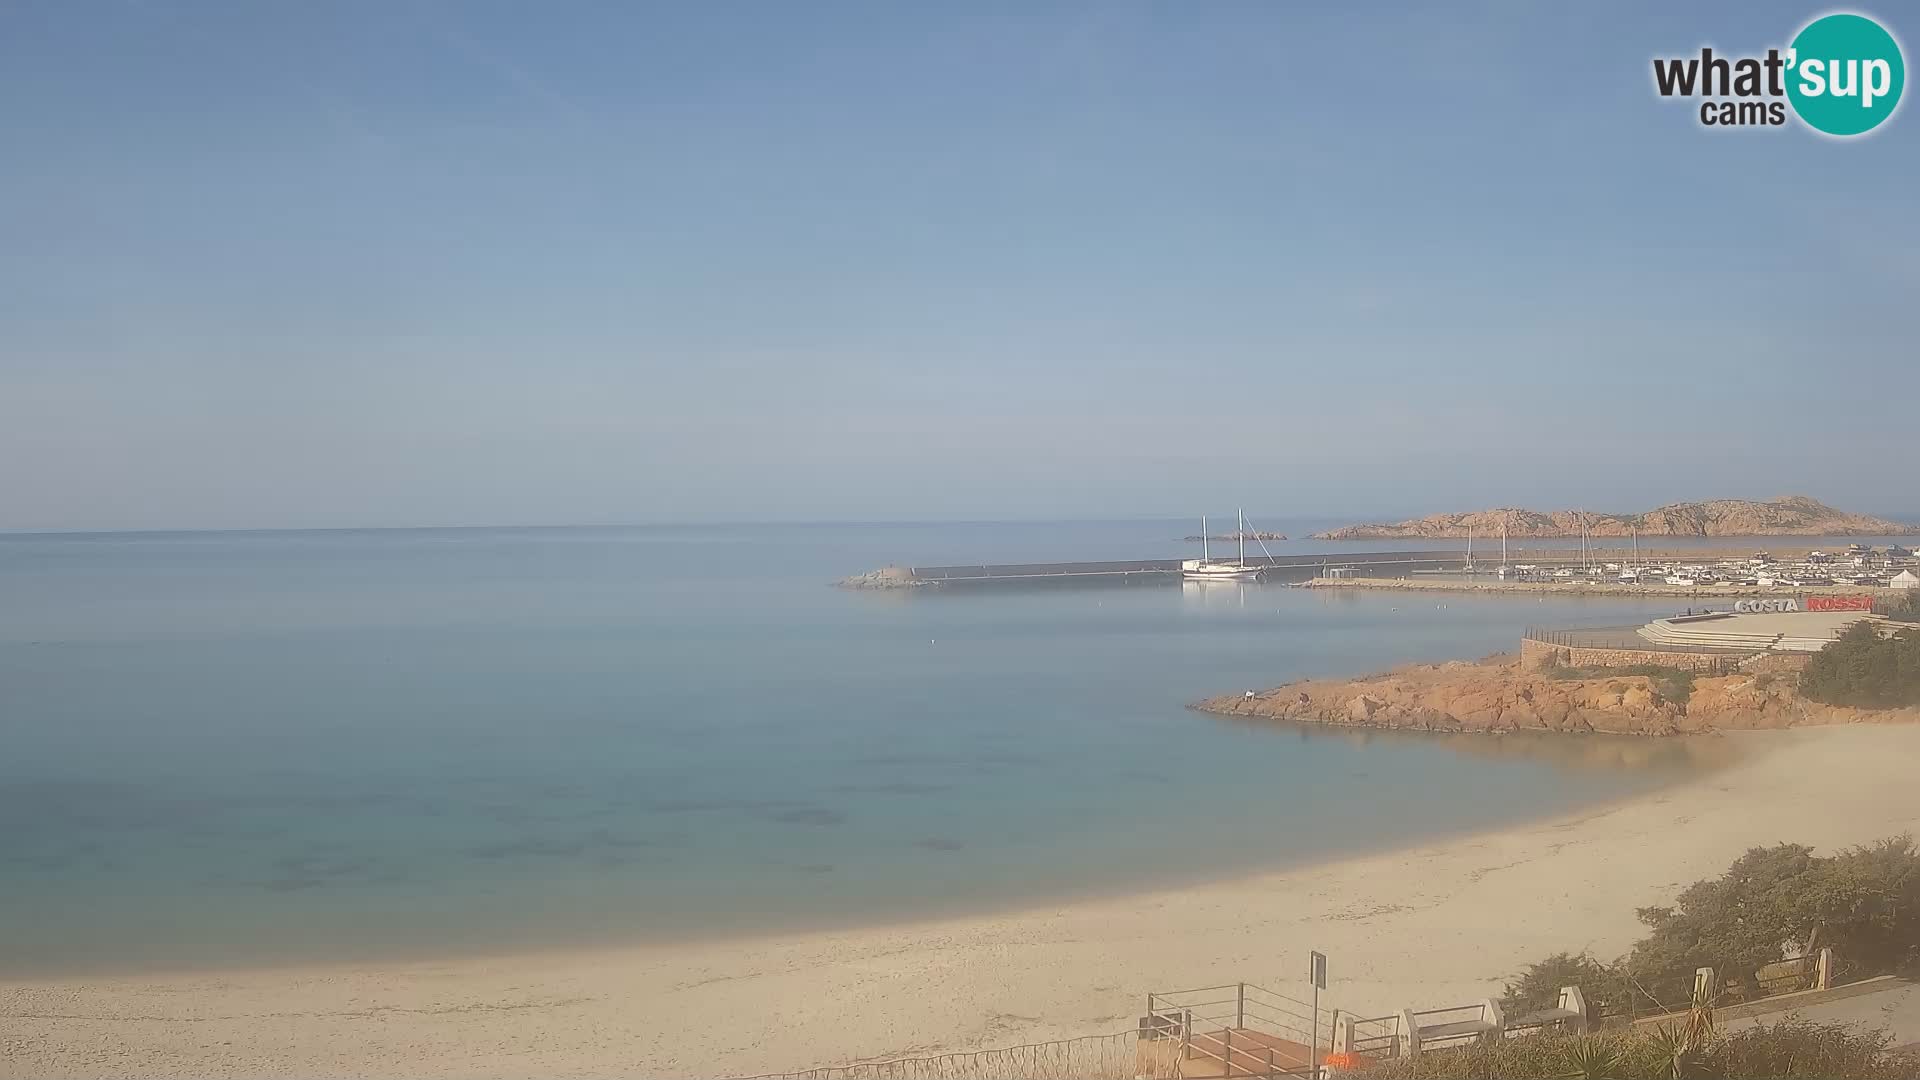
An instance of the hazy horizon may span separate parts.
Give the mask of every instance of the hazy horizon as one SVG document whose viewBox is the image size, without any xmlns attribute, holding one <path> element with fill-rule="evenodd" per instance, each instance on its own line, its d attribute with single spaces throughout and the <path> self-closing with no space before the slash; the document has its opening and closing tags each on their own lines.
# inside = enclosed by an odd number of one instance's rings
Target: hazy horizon
<svg viewBox="0 0 1920 1080">
<path fill-rule="evenodd" d="M 354 523 L 300 526 L 238 525 L 144 528 L 0 528 L 0 536 L 208 533 L 266 533 L 283 532 L 584 529 L 740 527 L 758 525 L 794 527 L 1084 524 L 1162 522 L 1190 522 L 1197 526 L 1201 515 L 1168 511 L 1070 517 L 1039 515 L 977 516 L 968 515 L 855 518 L 764 517 L 747 514 L 669 519 L 620 519 L 568 521 L 455 521 L 388 523 Z M 1453 507 L 1385 512 L 1372 515 L 1290 511 L 1246 511 L 1249 527 L 1268 529 L 1282 524 L 1297 527 L 1305 522 L 1316 530 L 1356 524 L 1393 524 L 1438 513 L 1495 510 L 1503 507 Z M 1839 506 L 1834 509 L 1881 518 L 1899 524 L 1920 525 L 1920 511 Z M 1625 514 L 1657 509 L 1651 505 L 1629 509 L 1592 507 L 1516 506 L 1504 509 L 1544 511 L 1582 509 L 1595 513 Z M 1233 513 L 1224 509 L 1206 514 L 1215 522 L 1231 521 Z M 1216 526 L 1215 533 L 1231 527 Z"/>
<path fill-rule="evenodd" d="M 10 152 L 0 191 L 0 456 L 0 532 L 765 521 L 1078 520 L 1270 508 L 1361 522 L 1498 506 L 1640 510 L 1675 501 L 1804 493 L 1857 513 L 1911 498 L 1912 344 L 1919 329 L 1914 116 L 1847 143 L 1788 128 L 1715 133 L 1651 89 L 1651 56 L 1781 45 L 1815 9 L 1776 3 L 1638 10 L 1494 6 L 1375 14 L 1261 4 L 928 9 L 864 3 L 716 8 L 354 2 L 316 7 L 19 5 L 0 8 L 0 121 Z"/>
</svg>

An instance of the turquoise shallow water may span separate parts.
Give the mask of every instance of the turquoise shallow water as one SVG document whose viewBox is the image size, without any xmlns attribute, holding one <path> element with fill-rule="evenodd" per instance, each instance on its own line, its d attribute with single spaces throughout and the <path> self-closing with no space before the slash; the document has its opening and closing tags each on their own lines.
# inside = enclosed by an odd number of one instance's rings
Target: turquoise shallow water
<svg viewBox="0 0 1920 1080">
<path fill-rule="evenodd" d="M 1269 586 L 1146 586 L 855 594 L 825 583 L 882 564 L 1176 556 L 1188 522 L 761 526 L 0 537 L 0 970 L 35 971 L 218 965 L 737 933 L 913 917 L 1214 876 L 1538 816 L 1647 789 L 1704 767 L 1693 744 L 1571 739 L 1460 740 L 1318 732 L 1230 723 L 1183 708 L 1205 694 L 1511 648 L 1524 622 L 1625 621 L 1666 612 L 1639 602 L 1336 594 Z"/>
</svg>

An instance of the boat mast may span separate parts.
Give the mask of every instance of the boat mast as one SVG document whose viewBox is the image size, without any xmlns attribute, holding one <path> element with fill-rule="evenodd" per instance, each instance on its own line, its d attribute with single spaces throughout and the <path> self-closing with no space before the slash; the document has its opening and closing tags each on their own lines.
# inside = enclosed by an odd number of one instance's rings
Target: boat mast
<svg viewBox="0 0 1920 1080">
<path fill-rule="evenodd" d="M 1238 521 L 1237 528 L 1239 566 L 1246 566 L 1244 544 L 1246 530 L 1243 510 L 1237 510 Z"/>
<path fill-rule="evenodd" d="M 1210 561 L 1210 548 L 1208 542 L 1208 530 L 1207 517 L 1203 513 L 1203 527 L 1202 531 L 1203 549 L 1203 562 Z"/>
</svg>

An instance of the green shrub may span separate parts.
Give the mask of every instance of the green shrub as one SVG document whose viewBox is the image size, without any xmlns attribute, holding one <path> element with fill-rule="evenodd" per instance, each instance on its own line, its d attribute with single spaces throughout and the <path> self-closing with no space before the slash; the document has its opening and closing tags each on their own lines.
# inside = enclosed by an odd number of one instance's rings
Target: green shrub
<svg viewBox="0 0 1920 1080">
<path fill-rule="evenodd" d="M 1558 1005 L 1560 989 L 1572 985 L 1579 986 L 1590 1004 L 1597 1006 L 1619 996 L 1622 977 L 1588 954 L 1559 953 L 1530 965 L 1506 984 L 1502 1002 L 1502 1009 L 1511 1019 Z"/>
<path fill-rule="evenodd" d="M 1889 637 L 1882 637 L 1869 622 L 1857 622 L 1836 640 L 1814 655 L 1800 678 L 1800 691 L 1809 699 L 1839 705 L 1870 707 L 1891 707 L 1920 704 L 1920 629 L 1907 629 Z"/>
<path fill-rule="evenodd" d="M 1760 1025 L 1708 1036 L 1700 1046 L 1685 1049 L 1676 1028 L 1630 1028 L 1586 1036 L 1537 1036 L 1428 1052 L 1418 1058 L 1374 1062 L 1353 1074 L 1366 1080 L 1533 1080 L 1562 1077 L 1572 1080 L 1673 1080 L 1678 1056 L 1681 1076 L 1770 1080 L 1790 1078 L 1845 1078 L 1849 1080 L 1903 1080 L 1920 1074 L 1920 1056 L 1891 1048 L 1891 1036 L 1841 1025 L 1790 1020 L 1772 1026 Z"/>
<path fill-rule="evenodd" d="M 1831 946 L 1856 975 L 1867 975 L 1920 969 L 1920 853 L 1911 837 L 1903 836 L 1821 857 L 1804 845 L 1786 844 L 1750 849 L 1717 878 L 1696 882 L 1678 895 L 1674 906 L 1641 908 L 1636 914 L 1649 930 L 1624 959 L 1610 965 L 1585 955 L 1556 954 L 1526 968 L 1506 986 L 1506 1008 L 1514 1017 L 1555 1004 L 1560 986 L 1579 985 L 1590 1003 L 1612 1013 L 1646 1014 L 1686 1007 L 1698 967 L 1713 967 L 1732 996 L 1749 1001 L 1766 995 L 1758 980 L 1759 969 L 1782 960 L 1782 945 L 1792 945 L 1803 955 Z"/>
<path fill-rule="evenodd" d="M 1908 622 L 1920 622 L 1920 589 L 1906 590 L 1902 596 L 1888 604 L 1884 612 L 1891 618 Z"/>
</svg>

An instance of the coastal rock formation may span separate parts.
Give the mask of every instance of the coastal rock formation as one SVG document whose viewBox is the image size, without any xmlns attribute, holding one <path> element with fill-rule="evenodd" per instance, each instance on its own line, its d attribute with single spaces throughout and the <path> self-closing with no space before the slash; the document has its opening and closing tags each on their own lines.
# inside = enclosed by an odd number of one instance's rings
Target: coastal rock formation
<svg viewBox="0 0 1920 1080">
<path fill-rule="evenodd" d="M 854 589 L 894 589 L 915 587 L 923 583 L 913 577 L 911 570 L 903 567 L 890 566 L 842 579 L 836 583 L 839 587 Z"/>
<path fill-rule="evenodd" d="M 1920 527 L 1838 510 L 1805 496 L 1788 496 L 1767 501 L 1715 500 L 1672 504 L 1639 514 L 1606 514 L 1569 510 L 1547 512 L 1519 509 L 1502 509 L 1433 515 L 1392 524 L 1358 524 L 1315 534 L 1315 540 L 1495 537 L 1501 534 L 1503 523 L 1509 538 L 1580 538 L 1583 525 L 1589 537 L 1692 537 L 1907 535 L 1920 534 Z"/>
<path fill-rule="evenodd" d="M 1527 731 L 1664 735 L 1866 722 L 1920 722 L 1920 709 L 1868 710 L 1827 706 L 1800 698 L 1793 677 L 1761 673 L 1693 678 L 1690 691 L 1657 676 L 1624 674 L 1562 679 L 1547 671 L 1526 670 L 1514 656 L 1494 656 L 1481 661 L 1407 666 L 1382 674 L 1347 680 L 1303 680 L 1264 691 L 1212 698 L 1194 704 L 1196 709 L 1229 715 L 1345 726 L 1425 731 L 1499 733 Z"/>
</svg>

